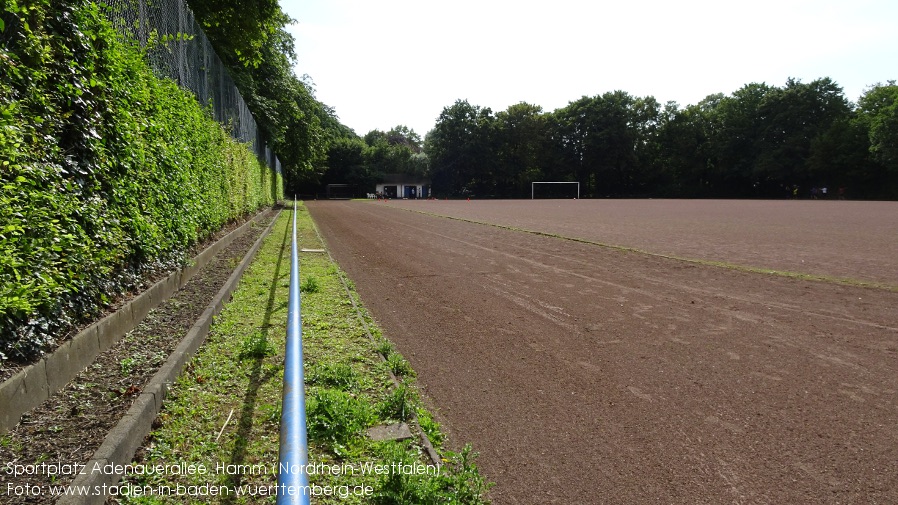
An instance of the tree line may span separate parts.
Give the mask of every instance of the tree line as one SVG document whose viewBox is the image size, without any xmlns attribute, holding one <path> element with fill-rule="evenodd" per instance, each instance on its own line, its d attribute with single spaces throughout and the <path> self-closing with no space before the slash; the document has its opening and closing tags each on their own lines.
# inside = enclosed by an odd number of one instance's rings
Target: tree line
<svg viewBox="0 0 898 505">
<path fill-rule="evenodd" d="M 388 131 L 373 130 L 361 137 L 340 122 L 334 110 L 316 99 L 310 77 L 294 75 L 294 40 L 284 27 L 293 21 L 284 14 L 276 0 L 188 0 L 282 162 L 287 194 L 320 194 L 327 183 L 353 184 L 360 193 L 370 192 L 383 174 L 406 173 L 430 177 L 433 194 L 440 196 L 528 197 L 532 181 L 579 181 L 584 197 L 774 198 L 811 195 L 812 189 L 827 187 L 853 198 L 898 199 L 898 86 L 894 81 L 870 86 L 854 104 L 845 97 L 842 88 L 828 77 L 806 83 L 790 78 L 782 87 L 752 82 L 730 94 L 716 93 L 693 105 L 661 104 L 653 96 L 639 97 L 620 90 L 580 98 L 550 113 L 524 101 L 499 112 L 460 100 L 444 108 L 425 138 L 401 124 Z"/>
<path fill-rule="evenodd" d="M 497 113 L 461 99 L 443 109 L 433 130 L 426 137 L 424 148 L 435 194 L 495 197 L 529 197 L 531 181 L 580 181 L 583 197 L 783 198 L 812 196 L 817 189 L 830 188 L 829 196 L 842 192 L 853 198 L 898 199 L 898 88 L 894 81 L 869 87 L 855 105 L 846 99 L 841 88 L 828 77 L 805 83 L 790 78 L 782 87 L 751 83 L 729 95 L 713 94 L 694 105 L 682 107 L 672 101 L 662 105 L 652 97 L 637 97 L 620 90 L 578 99 L 552 112 L 545 112 L 538 106 L 522 102 Z"/>
</svg>

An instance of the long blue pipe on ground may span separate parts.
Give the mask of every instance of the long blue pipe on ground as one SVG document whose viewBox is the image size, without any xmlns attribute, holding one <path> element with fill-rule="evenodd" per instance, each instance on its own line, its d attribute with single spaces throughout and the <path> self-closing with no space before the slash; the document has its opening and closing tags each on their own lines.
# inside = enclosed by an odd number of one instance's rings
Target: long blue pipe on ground
<svg viewBox="0 0 898 505">
<path fill-rule="evenodd" d="M 282 408 L 280 432 L 278 487 L 277 504 L 310 504 L 308 475 L 306 469 L 308 462 L 308 446 L 307 442 L 305 396 L 304 392 L 299 267 L 296 228 L 296 203 L 294 199 L 290 282 Z"/>
</svg>

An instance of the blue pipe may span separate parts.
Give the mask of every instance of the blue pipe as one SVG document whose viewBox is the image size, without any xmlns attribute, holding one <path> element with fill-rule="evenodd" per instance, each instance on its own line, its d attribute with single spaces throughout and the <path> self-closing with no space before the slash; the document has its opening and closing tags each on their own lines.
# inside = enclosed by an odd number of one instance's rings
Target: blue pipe
<svg viewBox="0 0 898 505">
<path fill-rule="evenodd" d="M 296 202 L 294 198 L 290 281 L 282 409 L 280 433 L 278 487 L 277 504 L 310 504 L 308 475 L 306 469 L 308 462 L 308 449 L 306 427 L 306 415 L 303 374 L 302 333 L 301 327 L 299 267 L 296 233 Z"/>
</svg>

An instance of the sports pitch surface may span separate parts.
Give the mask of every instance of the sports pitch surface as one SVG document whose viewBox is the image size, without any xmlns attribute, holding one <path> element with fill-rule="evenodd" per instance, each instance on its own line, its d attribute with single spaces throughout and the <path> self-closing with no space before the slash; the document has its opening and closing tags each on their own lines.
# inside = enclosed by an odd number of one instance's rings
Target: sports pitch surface
<svg viewBox="0 0 898 505">
<path fill-rule="evenodd" d="M 456 443 L 473 442 L 483 474 L 496 483 L 490 498 L 500 503 L 898 503 L 898 291 L 803 279 L 686 261 L 660 255 L 897 285 L 898 274 L 898 204 L 870 202 L 578 201 L 440 202 L 310 202 L 306 204 L 334 255 L 383 329 L 418 372 L 418 381 Z M 435 213 L 633 248 L 639 252 L 440 217 Z"/>
</svg>

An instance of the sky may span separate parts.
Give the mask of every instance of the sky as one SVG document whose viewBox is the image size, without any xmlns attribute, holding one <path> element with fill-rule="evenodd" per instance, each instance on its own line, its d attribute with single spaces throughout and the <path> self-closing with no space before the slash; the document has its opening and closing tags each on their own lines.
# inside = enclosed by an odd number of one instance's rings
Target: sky
<svg viewBox="0 0 898 505">
<path fill-rule="evenodd" d="M 847 99 L 855 102 L 869 85 L 898 79 L 898 2 L 892 0 L 756 0 L 748 3 L 714 0 L 543 0 L 458 0 L 438 2 L 427 0 L 280 0 L 282 9 L 297 22 L 288 28 L 296 41 L 296 75 L 310 75 L 318 100 L 335 109 L 340 121 L 361 136 L 374 128 L 385 131 L 402 124 L 424 137 L 433 127 L 442 110 L 460 99 L 496 112 L 523 101 L 552 112 L 579 98 L 622 89 L 635 97 L 653 96 L 662 104 L 672 100 L 685 107 L 715 93 L 729 94 L 752 82 L 782 87 L 790 76 L 805 82 L 828 76 L 843 88 Z"/>
</svg>

